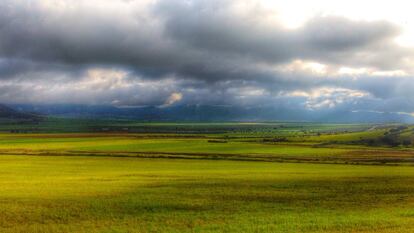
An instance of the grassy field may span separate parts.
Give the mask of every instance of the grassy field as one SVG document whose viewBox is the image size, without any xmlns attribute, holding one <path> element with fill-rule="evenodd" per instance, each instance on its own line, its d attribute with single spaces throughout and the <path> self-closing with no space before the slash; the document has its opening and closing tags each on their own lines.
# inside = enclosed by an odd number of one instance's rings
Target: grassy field
<svg viewBox="0 0 414 233">
<path fill-rule="evenodd" d="M 101 157 L 5 156 L 0 156 L 0 232 L 7 232 L 378 232 L 414 232 L 414 171 L 411 167 L 276 163 L 262 162 L 126 158 Z"/>
<path fill-rule="evenodd" d="M 412 146 L 390 146 L 383 144 L 372 146 L 364 144 L 365 140 L 371 140 L 381 142 L 379 138 L 389 129 L 380 128 L 376 130 L 364 130 L 356 132 L 333 132 L 315 134 L 281 137 L 279 133 L 275 133 L 273 137 L 247 135 L 230 136 L 226 133 L 220 134 L 213 134 L 145 133 L 116 133 L 112 132 L 86 133 L 25 134 L 7 133 L 0 133 L 0 155 L 75 155 L 139 157 L 219 159 L 272 161 L 281 162 L 349 163 L 354 164 L 414 164 L 414 152 Z"/>
<path fill-rule="evenodd" d="M 77 127 L 74 119 L 53 119 L 46 122 L 38 122 L 27 125 L 0 124 L 0 218 L 0 232 L 199 232 L 364 232 L 389 233 L 414 232 L 414 152 L 413 148 L 414 126 L 390 124 L 385 125 L 343 124 L 277 123 L 147 123 L 124 121 L 101 121 L 79 120 Z"/>
</svg>

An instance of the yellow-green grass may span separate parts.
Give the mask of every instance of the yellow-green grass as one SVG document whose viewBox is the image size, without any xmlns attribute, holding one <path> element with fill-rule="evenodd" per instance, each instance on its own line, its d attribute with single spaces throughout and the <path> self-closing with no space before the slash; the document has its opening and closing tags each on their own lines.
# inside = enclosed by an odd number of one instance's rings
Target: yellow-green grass
<svg viewBox="0 0 414 233">
<path fill-rule="evenodd" d="M 317 136 L 311 136 L 304 138 L 297 138 L 296 140 L 312 141 L 317 142 L 330 142 L 334 141 L 339 142 L 345 142 L 354 141 L 362 139 L 373 139 L 377 138 L 387 132 L 387 129 L 380 129 L 371 131 L 353 132 L 345 133 L 343 132 L 339 133 L 325 134 Z"/>
<path fill-rule="evenodd" d="M 291 145 L 265 144 L 257 142 L 230 140 L 226 143 L 210 143 L 208 138 L 148 138 L 131 135 L 119 135 L 115 136 L 100 134 L 88 134 L 89 138 L 81 135 L 64 134 L 51 136 L 47 134 L 36 134 L 23 137 L 13 137 L 13 135 L 5 136 L 0 140 L 0 152 L 17 150 L 34 151 L 38 150 L 67 151 L 92 151 L 115 152 L 151 152 L 174 153 L 198 153 L 239 154 L 253 154 L 288 155 L 300 156 L 313 155 L 334 155 L 345 151 L 345 149 L 337 148 L 315 148 L 311 146 L 301 145 Z"/>
<path fill-rule="evenodd" d="M 397 164 L 414 162 L 414 153 L 406 147 L 404 150 L 356 145 L 347 145 L 335 144 L 321 145 L 311 142 L 267 142 L 260 139 L 243 140 L 235 139 L 214 139 L 201 135 L 195 136 L 148 134 L 119 134 L 87 133 L 84 134 L 0 134 L 0 155 L 14 154 L 25 155 L 89 155 L 114 156 L 158 157 L 222 159 L 243 160 L 281 161 L 300 162 L 347 163 L 360 163 L 379 164 L 388 163 Z"/>
<path fill-rule="evenodd" d="M 110 157 L 22 156 L 4 156 L 0 157 L 0 232 L 203 232 L 347 232 L 404 233 L 414 232 L 414 169 L 410 167 L 274 163 L 261 162 L 161 159 L 119 158 Z"/>
</svg>

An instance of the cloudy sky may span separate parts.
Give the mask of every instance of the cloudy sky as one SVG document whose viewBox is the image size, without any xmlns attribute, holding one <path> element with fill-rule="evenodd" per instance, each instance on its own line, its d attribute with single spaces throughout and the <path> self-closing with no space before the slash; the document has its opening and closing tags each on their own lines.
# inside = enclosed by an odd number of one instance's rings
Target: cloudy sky
<svg viewBox="0 0 414 233">
<path fill-rule="evenodd" d="M 414 18 L 410 1 L 372 1 L 292 0 L 286 1 L 262 0 L 60 0 L 0 0 L 0 103 L 44 103 L 107 104 L 117 106 L 170 106 L 184 104 L 275 107 L 288 104 L 292 108 L 322 111 L 329 109 L 340 109 L 352 112 L 390 112 L 409 115 L 414 113 Z"/>
</svg>

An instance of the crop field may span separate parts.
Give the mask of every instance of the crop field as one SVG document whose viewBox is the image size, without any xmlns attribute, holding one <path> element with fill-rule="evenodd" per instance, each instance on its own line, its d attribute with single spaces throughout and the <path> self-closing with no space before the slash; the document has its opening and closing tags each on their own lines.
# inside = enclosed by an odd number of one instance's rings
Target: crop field
<svg viewBox="0 0 414 233">
<path fill-rule="evenodd" d="M 397 124 L 377 125 L 360 124 L 268 123 L 147 123 L 124 121 L 98 121 L 80 120 L 82 126 L 75 128 L 68 127 L 76 120 L 51 119 L 50 121 L 14 125 L 9 122 L 0 126 L 0 212 L 0 232 L 296 232 L 388 232 L 414 232 L 414 152 L 412 143 L 414 138 L 414 126 Z"/>
</svg>

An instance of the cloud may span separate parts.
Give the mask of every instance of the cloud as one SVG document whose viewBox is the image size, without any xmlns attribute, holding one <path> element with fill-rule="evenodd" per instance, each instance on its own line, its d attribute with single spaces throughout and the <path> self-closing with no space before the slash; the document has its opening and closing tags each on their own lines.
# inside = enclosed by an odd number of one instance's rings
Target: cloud
<svg viewBox="0 0 414 233">
<path fill-rule="evenodd" d="M 298 91 L 291 92 L 284 94 L 287 96 L 297 96 L 306 98 L 306 101 L 304 103 L 305 108 L 312 110 L 317 110 L 323 108 L 334 108 L 339 105 L 348 104 L 355 104 L 360 99 L 369 96 L 369 94 L 365 92 L 357 91 L 349 89 L 339 88 L 317 88 L 319 89 L 314 89 L 308 92 Z"/>
<path fill-rule="evenodd" d="M 182 100 L 183 96 L 182 93 L 175 92 L 171 94 L 162 106 L 165 107 L 171 106 L 172 105 Z"/>
<path fill-rule="evenodd" d="M 268 105 L 275 106 L 290 103 L 297 108 L 310 108 L 314 109 L 337 108 L 352 110 L 366 108 L 377 111 L 414 112 L 412 87 L 414 53 L 412 48 L 404 47 L 395 42 L 402 31 L 398 26 L 386 21 L 366 21 L 349 19 L 343 16 L 315 16 L 299 27 L 287 28 L 275 17 L 276 13 L 264 7 L 259 1 L 205 0 L 181 1 L 177 0 L 133 1 L 64 0 L 60 1 L 38 0 L 5 0 L 0 2 L 0 102 L 74 103 L 107 104 L 122 106 L 138 106 L 147 105 L 166 106 L 174 104 L 205 104 L 247 106 Z M 317 97 L 313 96 L 319 92 L 323 92 Z"/>
<path fill-rule="evenodd" d="M 347 64 L 360 66 L 365 65 L 382 68 L 390 65 L 399 66 L 403 59 L 409 54 L 393 42 L 393 40 L 400 32 L 398 27 L 385 21 L 370 22 L 362 21 L 354 21 L 341 17 L 315 17 L 298 29 L 288 29 L 270 19 L 269 13 L 255 5 L 248 5 L 246 10 L 240 10 L 240 4 L 236 1 L 161 1 L 157 8 L 165 22 L 167 34 L 181 43 L 185 43 L 197 49 L 218 53 L 223 56 L 249 58 L 271 63 L 278 63 L 287 62 L 296 59 L 307 59 L 343 65 Z M 380 58 L 385 60 L 388 62 L 381 62 Z M 376 49 L 381 48 L 381 53 Z M 390 60 L 391 57 L 398 60 Z"/>
<path fill-rule="evenodd" d="M 399 66 L 408 53 L 391 41 L 398 35 L 398 27 L 386 22 L 374 22 L 352 21 L 345 18 L 333 17 L 316 17 L 297 30 L 286 29 L 277 22 L 268 20 L 265 10 L 250 4 L 241 9 L 239 1 L 208 1 L 204 0 L 186 1 L 157 1 L 153 4 L 143 4 L 138 1 L 112 1 L 108 4 L 97 1 L 63 1 L 65 4 L 36 0 L 29 4 L 25 1 L 19 0 L 15 1 L 5 0 L 0 5 L 1 11 L 5 13 L 0 16 L 1 27 L 0 50 L 3 57 L 86 65 L 104 64 L 128 66 L 142 72 L 175 73 L 189 74 L 193 78 L 201 78 L 195 75 L 194 68 L 209 75 L 222 70 L 237 69 L 242 65 L 264 62 L 272 64 L 288 62 L 294 59 L 311 60 L 343 64 L 378 66 Z M 387 62 L 379 61 L 378 55 Z M 381 54 L 376 48 L 382 47 Z M 250 1 L 240 1 L 246 4 Z"/>
</svg>

